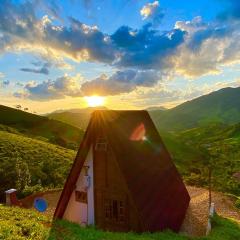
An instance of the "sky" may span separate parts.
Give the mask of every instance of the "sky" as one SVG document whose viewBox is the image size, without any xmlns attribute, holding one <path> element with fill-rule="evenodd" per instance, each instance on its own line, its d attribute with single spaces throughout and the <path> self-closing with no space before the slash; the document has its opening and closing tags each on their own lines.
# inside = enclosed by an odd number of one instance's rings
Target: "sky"
<svg viewBox="0 0 240 240">
<path fill-rule="evenodd" d="M 0 104 L 7 105 L 13 107 L 20 104 L 24 108 L 28 108 L 30 112 L 45 113 L 60 109 L 84 108 L 88 106 L 86 99 L 90 96 L 103 96 L 106 107 L 113 109 L 143 109 L 155 106 L 173 107 L 183 102 L 225 87 L 240 87 L 240 0 L 203 0 L 199 1 L 179 0 L 161 0 L 157 1 L 135 0 L 33 0 L 0 0 Z"/>
</svg>

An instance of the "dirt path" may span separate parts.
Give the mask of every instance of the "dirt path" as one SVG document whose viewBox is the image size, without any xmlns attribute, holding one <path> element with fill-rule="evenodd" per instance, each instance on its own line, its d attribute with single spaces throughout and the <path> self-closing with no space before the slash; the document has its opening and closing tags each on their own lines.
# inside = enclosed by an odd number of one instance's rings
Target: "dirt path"
<svg viewBox="0 0 240 240">
<path fill-rule="evenodd" d="M 187 187 L 188 191 L 191 197 L 190 205 L 186 215 L 186 217 L 182 226 L 181 231 L 186 234 L 192 236 L 201 236 L 205 235 L 208 217 L 208 192 L 206 189 L 188 186 Z M 212 196 L 212 200 L 215 204 L 215 207 L 218 214 L 224 217 L 234 218 L 240 221 L 240 212 L 234 205 L 234 201 L 229 197 L 217 192 L 213 192 Z"/>
</svg>

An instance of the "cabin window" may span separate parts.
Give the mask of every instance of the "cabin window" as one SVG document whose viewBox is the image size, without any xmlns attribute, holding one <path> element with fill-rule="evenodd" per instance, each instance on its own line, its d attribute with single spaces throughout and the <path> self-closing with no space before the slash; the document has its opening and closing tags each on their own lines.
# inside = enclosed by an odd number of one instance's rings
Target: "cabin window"
<svg viewBox="0 0 240 240">
<path fill-rule="evenodd" d="M 75 199 L 77 202 L 86 203 L 87 203 L 87 192 L 81 191 L 75 191 Z"/>
<path fill-rule="evenodd" d="M 105 138 L 101 137 L 102 138 L 98 138 L 95 146 L 95 150 L 100 151 L 106 151 L 107 149 L 107 142 Z"/>
<path fill-rule="evenodd" d="M 104 204 L 105 217 L 106 221 L 113 221 L 117 223 L 125 223 L 126 220 L 125 215 L 125 206 L 124 201 L 118 200 L 109 199 L 105 199 Z"/>
</svg>

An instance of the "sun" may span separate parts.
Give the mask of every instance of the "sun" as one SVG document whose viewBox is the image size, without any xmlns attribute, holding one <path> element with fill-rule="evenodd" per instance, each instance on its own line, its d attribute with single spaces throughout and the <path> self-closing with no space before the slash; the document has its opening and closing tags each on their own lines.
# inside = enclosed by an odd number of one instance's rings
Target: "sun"
<svg viewBox="0 0 240 240">
<path fill-rule="evenodd" d="M 105 102 L 105 98 L 101 96 L 88 96 L 90 97 L 85 97 L 86 103 L 87 101 L 88 106 L 92 107 L 103 106 Z"/>
</svg>

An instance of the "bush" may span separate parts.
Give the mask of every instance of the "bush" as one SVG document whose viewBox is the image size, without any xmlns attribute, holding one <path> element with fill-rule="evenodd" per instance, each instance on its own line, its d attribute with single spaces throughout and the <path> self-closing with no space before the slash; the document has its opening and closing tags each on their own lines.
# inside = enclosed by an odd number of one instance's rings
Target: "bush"
<svg viewBox="0 0 240 240">
<path fill-rule="evenodd" d="M 42 184 L 37 184 L 33 186 L 26 186 L 21 193 L 21 197 L 25 197 L 32 194 L 39 192 L 41 192 L 45 190 L 41 185 Z"/>
<path fill-rule="evenodd" d="M 240 208 L 240 198 L 238 198 L 235 203 L 235 205 L 239 210 Z"/>
</svg>

